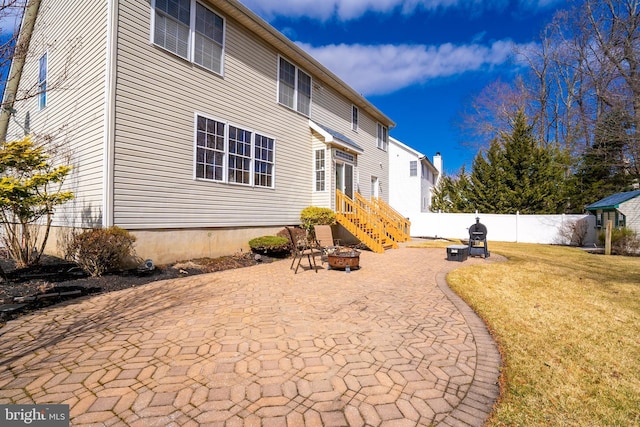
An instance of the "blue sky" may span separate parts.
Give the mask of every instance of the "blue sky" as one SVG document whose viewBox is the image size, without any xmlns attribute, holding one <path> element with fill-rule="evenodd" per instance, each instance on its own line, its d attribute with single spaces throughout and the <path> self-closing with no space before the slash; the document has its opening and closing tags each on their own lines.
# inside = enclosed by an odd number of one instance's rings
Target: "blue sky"
<svg viewBox="0 0 640 427">
<path fill-rule="evenodd" d="M 431 158 L 437 152 L 442 152 L 446 174 L 455 174 L 464 163 L 469 170 L 476 152 L 460 146 L 461 134 L 453 123 L 465 102 L 497 77 L 507 82 L 523 70 L 512 57 L 512 46 L 537 43 L 541 31 L 558 9 L 567 8 L 570 2 L 554 0 L 240 0 L 247 6 L 304 49 L 366 97 L 398 125 L 389 134 Z"/>
<path fill-rule="evenodd" d="M 446 174 L 455 174 L 464 163 L 469 170 L 476 152 L 460 145 L 461 136 L 454 123 L 464 103 L 497 77 L 508 82 L 524 69 L 511 56 L 513 44 L 524 46 L 536 43 L 544 26 L 550 22 L 555 11 L 569 6 L 569 1 L 564 0 L 239 0 L 304 49 L 367 98 L 398 125 L 389 134 L 431 158 L 437 152 L 442 152 Z M 16 21 L 3 16 L 0 22 L 1 34 L 11 33 L 16 25 Z"/>
</svg>

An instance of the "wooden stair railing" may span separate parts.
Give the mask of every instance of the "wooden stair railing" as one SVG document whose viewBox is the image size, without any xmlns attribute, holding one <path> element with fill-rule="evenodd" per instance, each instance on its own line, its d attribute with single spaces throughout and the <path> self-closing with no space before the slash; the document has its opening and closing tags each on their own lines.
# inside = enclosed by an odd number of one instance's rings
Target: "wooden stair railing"
<svg viewBox="0 0 640 427">
<path fill-rule="evenodd" d="M 355 198 L 358 203 L 365 209 L 371 212 L 381 220 L 383 224 L 388 243 L 384 246 L 388 248 L 398 248 L 397 242 L 401 242 L 405 241 L 403 235 L 402 230 L 397 222 L 387 216 L 385 212 L 380 210 L 376 204 L 364 198 L 360 194 L 356 193 Z"/>
<path fill-rule="evenodd" d="M 363 208 L 360 203 L 356 202 L 337 189 L 336 194 L 336 220 L 352 234 L 373 251 L 377 253 L 383 253 L 385 249 L 384 244 L 386 241 L 386 237 L 383 224 L 380 218 L 367 209 Z"/>
<path fill-rule="evenodd" d="M 397 230 L 396 241 L 401 242 L 405 242 L 410 240 L 410 232 L 411 222 L 403 216 L 382 199 L 378 197 L 371 198 L 378 211 L 392 223 L 395 230 Z"/>
</svg>

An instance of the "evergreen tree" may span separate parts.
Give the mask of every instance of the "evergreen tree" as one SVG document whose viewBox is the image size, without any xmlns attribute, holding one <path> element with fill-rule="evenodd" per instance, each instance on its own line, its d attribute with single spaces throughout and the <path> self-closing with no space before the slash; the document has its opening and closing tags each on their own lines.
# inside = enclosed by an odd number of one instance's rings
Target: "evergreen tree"
<svg viewBox="0 0 640 427">
<path fill-rule="evenodd" d="M 578 162 L 572 185 L 571 209 L 576 212 L 582 212 L 587 205 L 615 193 L 632 190 L 634 182 L 638 181 L 638 177 L 634 175 L 627 154 L 632 125 L 629 116 L 624 111 L 614 110 L 604 115 L 596 128 L 593 144 L 587 149 Z"/>
<path fill-rule="evenodd" d="M 443 176 L 438 184 L 434 189 L 431 207 L 431 212 L 440 212 L 457 213 L 466 212 L 470 209 L 469 205 L 468 196 L 470 192 L 471 183 L 463 165 L 457 176 L 452 177 L 448 176 Z"/>
<path fill-rule="evenodd" d="M 470 207 L 467 211 L 477 210 L 481 212 L 502 214 L 519 212 L 529 214 L 561 213 L 565 208 L 565 175 L 567 160 L 559 148 L 553 145 L 544 145 L 536 138 L 533 125 L 528 124 L 525 114 L 521 109 L 514 118 L 511 131 L 502 131 L 499 138 L 493 141 L 486 153 L 480 152 L 474 159 L 469 191 L 466 196 Z"/>
<path fill-rule="evenodd" d="M 485 213 L 491 213 L 502 212 L 505 208 L 507 189 L 505 186 L 503 167 L 503 154 L 498 140 L 493 140 L 490 145 L 485 157 L 482 152 L 479 152 L 474 159 L 470 178 L 471 188 L 469 194 L 470 205 L 472 209 Z"/>
</svg>

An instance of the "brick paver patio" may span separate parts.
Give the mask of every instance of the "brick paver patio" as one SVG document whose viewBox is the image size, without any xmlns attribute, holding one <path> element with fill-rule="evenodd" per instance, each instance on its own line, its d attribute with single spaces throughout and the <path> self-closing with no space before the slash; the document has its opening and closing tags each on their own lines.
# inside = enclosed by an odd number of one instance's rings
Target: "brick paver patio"
<svg viewBox="0 0 640 427">
<path fill-rule="evenodd" d="M 486 420 L 497 397 L 500 356 L 482 321 L 446 287 L 445 272 L 462 265 L 489 260 L 475 259 L 461 263 L 447 262 L 444 249 L 400 249 L 380 254 L 362 252 L 359 270 L 350 273 L 322 268 L 316 273 L 307 269 L 294 275 L 286 261 L 150 284 L 142 287 L 72 301 L 11 321 L 0 330 L 0 403 L 69 403 L 72 425 L 191 426 L 480 426 Z"/>
</svg>

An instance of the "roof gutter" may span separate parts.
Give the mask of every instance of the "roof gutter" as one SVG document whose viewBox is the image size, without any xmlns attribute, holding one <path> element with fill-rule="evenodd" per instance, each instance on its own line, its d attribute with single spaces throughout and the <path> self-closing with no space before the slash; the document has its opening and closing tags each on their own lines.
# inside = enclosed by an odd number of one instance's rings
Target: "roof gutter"
<svg viewBox="0 0 640 427">
<path fill-rule="evenodd" d="M 31 0 L 26 7 L 23 17 L 13 57 L 11 62 L 10 73 L 5 88 L 4 97 L 0 114 L 0 142 L 5 141 L 8 129 L 9 120 L 14 111 L 13 107 L 29 49 L 33 31 L 41 2 L 41 0 Z"/>
</svg>

